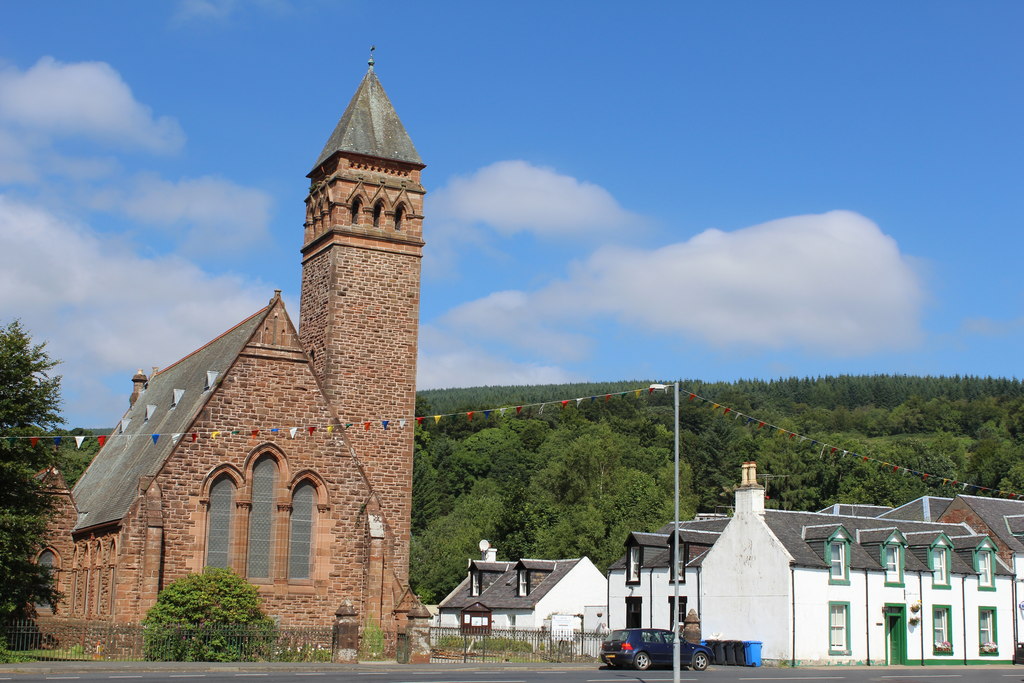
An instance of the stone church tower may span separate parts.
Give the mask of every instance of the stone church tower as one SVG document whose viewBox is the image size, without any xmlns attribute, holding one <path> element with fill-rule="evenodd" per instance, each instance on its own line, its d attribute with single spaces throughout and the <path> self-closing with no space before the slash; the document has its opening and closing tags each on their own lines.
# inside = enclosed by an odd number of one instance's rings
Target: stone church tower
<svg viewBox="0 0 1024 683">
<path fill-rule="evenodd" d="M 312 169 L 306 208 L 299 335 L 327 396 L 342 421 L 354 425 L 347 432 L 374 489 L 380 493 L 382 509 L 401 545 L 408 549 L 411 524 L 411 493 L 415 400 L 415 388 L 424 187 L 419 183 L 423 163 L 374 72 L 371 58 L 370 67 Z"/>
<path fill-rule="evenodd" d="M 393 650 L 400 632 L 429 618 L 408 584 L 423 195 L 419 174 L 424 166 L 376 76 L 372 64 L 311 171 L 303 242 L 300 328 L 296 331 L 278 290 L 266 306 L 190 354 L 149 376 L 137 373 L 129 407 L 63 503 L 37 561 L 48 563 L 65 598 L 39 616 L 132 623 L 140 621 L 168 583 L 210 567 L 230 568 L 258 588 L 264 609 L 287 626 L 327 626 L 344 619 L 348 634 L 378 624 Z"/>
</svg>

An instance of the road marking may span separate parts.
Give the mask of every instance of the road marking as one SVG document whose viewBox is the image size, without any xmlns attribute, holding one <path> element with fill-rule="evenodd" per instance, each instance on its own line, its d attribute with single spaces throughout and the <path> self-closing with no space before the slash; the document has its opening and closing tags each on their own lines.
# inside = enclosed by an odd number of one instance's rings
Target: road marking
<svg viewBox="0 0 1024 683">
<path fill-rule="evenodd" d="M 236 677 L 249 676 L 266 676 L 269 674 L 265 673 L 236 673 L 235 675 Z"/>
<path fill-rule="evenodd" d="M 739 677 L 738 680 L 820 680 L 845 679 L 847 676 L 799 676 L 762 676 L 760 677 Z"/>
<path fill-rule="evenodd" d="M 174 678 L 182 678 L 201 677 L 205 677 L 207 674 L 171 674 L 167 677 Z"/>
<path fill-rule="evenodd" d="M 301 676 L 321 676 L 325 675 L 324 673 L 320 672 L 309 672 L 305 673 L 297 673 L 294 675 Z"/>
<path fill-rule="evenodd" d="M 110 678 L 142 678 L 142 676 L 140 675 L 111 675 Z"/>
<path fill-rule="evenodd" d="M 910 678 L 914 679 L 929 678 L 959 678 L 963 675 L 955 674 L 950 674 L 946 675 L 938 674 L 934 674 L 930 675 L 889 675 L 879 677 L 882 679 L 897 679 Z"/>
<path fill-rule="evenodd" d="M 81 676 L 47 676 L 45 680 L 53 680 L 74 679 L 79 679 Z"/>
</svg>

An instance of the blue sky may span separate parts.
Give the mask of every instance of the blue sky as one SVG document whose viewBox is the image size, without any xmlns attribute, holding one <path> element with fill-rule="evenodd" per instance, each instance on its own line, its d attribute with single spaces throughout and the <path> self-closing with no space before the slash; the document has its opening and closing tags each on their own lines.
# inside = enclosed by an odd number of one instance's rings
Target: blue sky
<svg viewBox="0 0 1024 683">
<path fill-rule="evenodd" d="M 419 387 L 694 377 L 708 380 L 852 373 L 969 374 L 1020 377 L 1018 353 L 1024 333 L 1019 248 L 1023 209 L 1024 5 L 1018 2 L 652 2 L 391 3 L 325 0 L 182 0 L 150 3 L 92 2 L 15 3 L 3 7 L 0 33 L 0 323 L 18 318 L 63 361 L 65 410 L 70 426 L 112 425 L 126 408 L 134 370 L 164 367 L 255 311 L 280 288 L 296 322 L 306 175 L 365 71 L 369 45 L 376 44 L 376 71 L 428 168 L 419 371 Z"/>
</svg>

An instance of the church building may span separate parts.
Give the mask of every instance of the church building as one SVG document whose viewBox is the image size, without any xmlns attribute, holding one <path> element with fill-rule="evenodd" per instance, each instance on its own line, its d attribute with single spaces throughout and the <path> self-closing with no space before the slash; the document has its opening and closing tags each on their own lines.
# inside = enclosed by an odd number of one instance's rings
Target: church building
<svg viewBox="0 0 1024 683">
<path fill-rule="evenodd" d="M 423 609 L 408 587 L 417 342 L 424 189 L 419 180 L 424 165 L 373 70 L 373 62 L 310 171 L 303 236 L 300 322 L 297 330 L 277 290 L 266 306 L 174 364 L 146 376 L 140 371 L 134 378 L 131 405 L 69 496 L 60 499 L 60 514 L 51 527 L 51 542 L 38 559 L 53 566 L 64 600 L 52 608 L 56 617 L 136 623 L 143 619 L 163 586 L 206 567 L 229 567 L 259 588 L 265 611 L 284 625 L 331 625 L 339 613 L 356 617 L 360 625 L 374 622 L 391 634 L 403 628 L 410 611 Z"/>
</svg>

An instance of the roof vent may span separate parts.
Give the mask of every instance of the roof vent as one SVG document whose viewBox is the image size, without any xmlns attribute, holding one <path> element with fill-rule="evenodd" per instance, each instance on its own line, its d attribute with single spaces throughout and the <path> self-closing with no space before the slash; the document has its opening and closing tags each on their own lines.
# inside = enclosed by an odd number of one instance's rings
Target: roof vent
<svg viewBox="0 0 1024 683">
<path fill-rule="evenodd" d="M 171 404 L 171 408 L 175 408 L 181 400 L 185 392 L 185 389 L 173 389 L 173 399 Z"/>
<path fill-rule="evenodd" d="M 131 422 L 131 418 L 123 418 L 120 423 L 120 428 L 119 433 L 124 433 L 128 428 Z"/>
<path fill-rule="evenodd" d="M 207 391 L 213 388 L 219 376 L 219 372 L 215 371 L 207 371 L 206 376 L 206 384 L 203 391 Z"/>
<path fill-rule="evenodd" d="M 146 409 L 146 414 L 145 421 L 148 422 L 155 412 L 158 406 L 151 404 L 147 404 Z"/>
</svg>

